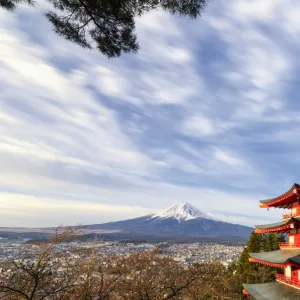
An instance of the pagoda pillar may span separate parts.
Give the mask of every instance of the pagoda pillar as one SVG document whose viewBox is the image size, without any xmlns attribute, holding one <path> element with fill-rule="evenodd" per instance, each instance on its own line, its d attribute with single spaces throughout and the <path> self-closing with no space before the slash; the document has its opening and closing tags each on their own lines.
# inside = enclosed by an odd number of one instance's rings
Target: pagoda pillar
<svg viewBox="0 0 300 300">
<path fill-rule="evenodd" d="M 297 214 L 297 208 L 299 207 L 295 206 L 297 207 L 293 207 L 292 210 L 292 216 L 298 215 Z M 297 202 L 297 204 L 298 204 L 298 203 Z"/>
<path fill-rule="evenodd" d="M 287 277 L 291 278 L 291 266 L 287 266 L 285 269 L 285 277 Z"/>
</svg>

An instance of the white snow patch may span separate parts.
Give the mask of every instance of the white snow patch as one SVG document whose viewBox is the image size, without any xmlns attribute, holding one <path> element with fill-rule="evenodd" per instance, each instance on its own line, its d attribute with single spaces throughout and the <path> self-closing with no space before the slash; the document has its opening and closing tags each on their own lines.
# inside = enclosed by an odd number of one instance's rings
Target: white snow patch
<svg viewBox="0 0 300 300">
<path fill-rule="evenodd" d="M 198 209 L 189 203 L 188 202 L 184 202 L 182 203 L 178 203 L 171 206 L 163 210 L 158 212 L 151 217 L 151 219 L 156 218 L 163 218 L 161 219 L 173 218 L 177 219 L 179 222 L 182 221 L 190 220 L 199 218 L 208 219 L 212 219 L 212 217 L 208 214 L 202 212 Z"/>
</svg>

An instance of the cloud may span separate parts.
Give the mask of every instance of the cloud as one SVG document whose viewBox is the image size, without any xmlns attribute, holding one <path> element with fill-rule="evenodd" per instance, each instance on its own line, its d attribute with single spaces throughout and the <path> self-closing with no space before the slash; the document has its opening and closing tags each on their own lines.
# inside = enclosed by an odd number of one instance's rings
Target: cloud
<svg viewBox="0 0 300 300">
<path fill-rule="evenodd" d="M 244 164 L 243 160 L 239 158 L 235 157 L 234 156 L 230 154 L 225 152 L 226 151 L 220 150 L 219 149 L 215 151 L 215 157 L 220 161 L 225 163 L 226 164 L 233 166 L 240 166 Z"/>
<path fill-rule="evenodd" d="M 242 194 L 217 191 L 198 187 L 190 188 L 182 186 L 180 187 L 173 184 L 151 184 L 147 183 L 144 189 L 145 192 L 142 203 L 140 194 L 132 190 L 123 190 L 119 191 L 113 188 L 94 189 L 94 198 L 91 198 L 93 188 L 75 185 L 69 186 L 69 190 L 65 196 L 52 194 L 52 196 L 31 195 L 18 193 L 4 192 L 0 193 L 1 222 L 1 226 L 32 226 L 37 227 L 43 225 L 49 226 L 100 223 L 125 219 L 150 214 L 171 204 L 182 201 L 183 198 L 188 201 L 200 209 L 209 213 L 214 217 L 220 220 L 229 222 L 246 224 L 250 226 L 266 218 L 272 222 L 281 217 L 280 212 L 272 210 L 266 214 L 266 211 L 258 208 L 258 203 L 257 199 L 265 198 L 265 195 L 256 194 L 251 197 L 246 197 Z M 233 214 L 241 214 L 242 211 L 247 211 L 248 217 Z M 123 197 L 124 204 L 118 204 L 118 197 Z M 89 195 L 85 198 L 83 194 L 89 190 Z M 153 199 L 159 199 L 159 203 L 153 203 Z M 56 188 L 62 183 L 56 182 Z M 73 191 L 75 197 L 69 197 Z M 68 184 L 63 185 L 68 191 Z M 107 197 L 111 198 L 107 202 Z M 131 203 L 127 206 L 125 203 Z M 251 215 L 256 217 L 250 218 Z"/>
<path fill-rule="evenodd" d="M 200 19 L 194 21 L 169 15 L 162 11 L 152 12 L 137 20 L 137 32 L 141 48 L 137 54 L 109 60 L 97 52 L 80 48 L 56 35 L 41 13 L 50 7 L 41 2 L 38 9 L 22 6 L 13 14 L 0 10 L 0 41 L 1 45 L 0 68 L 0 187 L 2 191 L 3 224 L 17 224 L 21 214 L 23 224 L 39 225 L 48 216 L 47 224 L 58 225 L 63 220 L 69 223 L 100 222 L 136 216 L 186 199 L 204 211 L 217 215 L 221 219 L 252 225 L 258 216 L 264 218 L 268 215 L 257 208 L 257 199 L 279 195 L 290 185 L 290 181 L 297 181 L 298 160 L 289 158 L 297 156 L 298 118 L 297 81 L 299 69 L 297 37 L 300 31 L 295 15 L 299 7 L 292 0 L 283 4 L 279 1 L 241 1 L 237 3 L 210 3 Z M 251 217 L 243 216 L 241 211 L 247 211 Z M 279 214 L 269 214 L 275 219 Z M 47 211 L 53 212 L 51 218 Z"/>
<path fill-rule="evenodd" d="M 88 202 L 84 201 L 72 203 L 65 199 L 58 199 L 44 198 L 19 194 L 0 193 L 0 209 L 1 221 L 0 226 L 12 226 L 17 227 L 21 226 L 26 227 L 34 227 L 38 226 L 40 221 L 42 226 L 65 225 L 82 225 L 96 223 L 103 222 L 107 222 L 124 218 L 131 218 L 151 214 L 153 210 L 137 206 L 115 205 Z M 34 221 L 32 218 L 33 214 L 35 217 Z M 64 219 L 60 218 L 64 215 Z"/>
<path fill-rule="evenodd" d="M 183 131 L 188 134 L 193 136 L 206 136 L 213 135 L 219 132 L 219 128 L 214 124 L 212 120 L 203 116 L 197 115 L 199 116 L 193 116 L 184 122 L 183 127 Z"/>
<path fill-rule="evenodd" d="M 245 0 L 247 1 L 239 1 L 237 4 L 230 7 L 231 11 L 238 20 L 242 22 L 258 21 L 262 21 L 261 20 L 266 22 L 275 21 L 276 17 L 276 10 L 278 7 L 279 1 L 275 0 L 274 1 L 270 0 L 267 0 L 263 2 L 255 0 L 256 1 L 249 1 Z"/>
<path fill-rule="evenodd" d="M 0 150 L 8 153 L 49 160 L 54 160 L 73 165 L 80 164 L 87 167 L 97 168 L 96 161 L 102 169 L 104 160 L 108 168 L 114 168 L 118 169 L 120 165 L 131 168 L 135 164 L 140 166 L 134 172 L 147 172 L 145 163 L 147 158 L 142 158 L 143 154 L 135 150 L 129 139 L 122 133 L 113 111 L 100 104 L 89 90 L 80 84 L 73 74 L 64 74 L 45 60 L 48 53 L 30 44 L 26 38 L 20 41 L 3 30 L 0 37 L 4 47 L 4 52 L 0 59 L 3 65 L 2 72 L 7 74 L 2 82 L 10 92 L 3 91 L 4 107 L 5 121 L 13 120 L 12 113 L 19 118 L 10 126 L 10 136 L 2 135 Z M 74 147 L 77 149 L 77 153 L 72 154 Z M 24 141 L 24 134 L 27 135 Z M 51 128 L 50 133 L 47 129 Z"/>
<path fill-rule="evenodd" d="M 228 11 L 219 13 L 213 16 L 207 18 L 209 24 L 218 32 L 221 39 L 226 45 L 228 63 L 223 63 L 220 76 L 226 79 L 233 88 L 231 92 L 232 96 L 230 102 L 236 106 L 231 117 L 239 122 L 247 120 L 258 120 L 263 122 L 264 116 L 281 110 L 285 108 L 285 102 L 283 98 L 283 92 L 286 87 L 285 83 L 291 74 L 293 67 L 293 57 L 285 45 L 278 43 L 277 38 L 281 39 L 286 34 L 281 31 L 282 27 L 278 29 L 276 38 L 273 30 L 270 25 L 281 17 L 281 4 L 277 1 L 270 1 L 250 3 L 249 1 L 240 1 L 238 4 L 229 6 Z M 228 26 L 219 26 L 220 22 L 226 23 Z M 259 24 L 265 26 L 267 31 Z M 267 30 L 272 33 L 269 35 Z"/>
<path fill-rule="evenodd" d="M 228 120 L 217 119 L 217 117 L 210 116 L 209 117 L 199 114 L 193 115 L 188 117 L 183 123 L 182 128 L 182 132 L 187 135 L 197 137 L 207 137 L 216 135 L 221 134 L 235 127 L 236 124 Z"/>
</svg>

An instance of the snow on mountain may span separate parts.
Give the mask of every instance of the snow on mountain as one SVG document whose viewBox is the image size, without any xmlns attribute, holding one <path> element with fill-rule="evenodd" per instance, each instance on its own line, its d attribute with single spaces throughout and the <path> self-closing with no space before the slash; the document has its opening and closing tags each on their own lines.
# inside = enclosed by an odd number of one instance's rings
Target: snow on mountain
<svg viewBox="0 0 300 300">
<path fill-rule="evenodd" d="M 156 218 L 165 219 L 170 218 L 174 218 L 178 220 L 179 222 L 182 221 L 190 220 L 199 218 L 206 219 L 213 219 L 207 214 L 202 212 L 188 202 L 184 202 L 182 203 L 178 203 L 158 212 L 151 217 L 151 219 Z"/>
</svg>

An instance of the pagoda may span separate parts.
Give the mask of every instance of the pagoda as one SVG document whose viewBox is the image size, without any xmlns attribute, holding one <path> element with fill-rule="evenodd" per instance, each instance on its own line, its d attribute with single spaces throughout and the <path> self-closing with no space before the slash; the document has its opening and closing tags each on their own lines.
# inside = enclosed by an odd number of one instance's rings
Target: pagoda
<svg viewBox="0 0 300 300">
<path fill-rule="evenodd" d="M 256 233 L 262 233 L 278 232 L 287 234 L 287 242 L 280 243 L 280 250 L 257 253 L 249 253 L 250 256 L 249 261 L 280 268 L 284 270 L 283 274 L 277 274 L 275 282 L 259 284 L 243 284 L 244 289 L 243 294 L 250 295 L 257 300 L 290 300 L 300 299 L 300 184 L 295 184 L 287 192 L 275 198 L 260 201 L 260 208 L 269 208 L 273 207 L 278 208 L 290 209 L 290 213 L 282 215 L 282 221 L 276 223 L 264 225 L 256 225 Z"/>
</svg>

